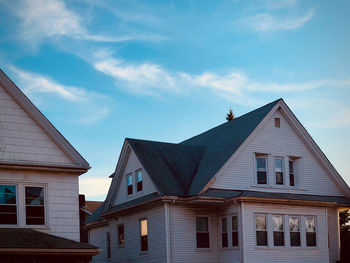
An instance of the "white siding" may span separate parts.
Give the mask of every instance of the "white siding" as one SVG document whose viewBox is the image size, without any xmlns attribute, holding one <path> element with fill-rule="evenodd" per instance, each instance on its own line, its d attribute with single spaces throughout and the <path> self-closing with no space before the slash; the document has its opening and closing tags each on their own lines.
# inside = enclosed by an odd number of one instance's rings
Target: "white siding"
<svg viewBox="0 0 350 263">
<path fill-rule="evenodd" d="M 65 154 L 51 139 L 13 99 L 6 92 L 0 85 L 0 156 L 2 161 L 26 161 L 50 164 L 72 164 L 72 162 Z"/>
<path fill-rule="evenodd" d="M 329 258 L 328 251 L 328 238 L 327 215 L 326 208 L 321 208 L 297 206 L 258 204 L 252 204 L 244 203 L 242 209 L 244 240 L 244 263 L 271 263 L 275 262 L 282 263 L 303 263 L 307 262 L 320 263 L 328 263 Z M 288 247 L 289 241 L 289 232 L 285 233 L 285 243 L 286 247 L 282 247 L 276 248 L 272 247 L 266 248 L 256 248 L 255 229 L 255 213 L 262 213 L 284 215 L 301 215 L 316 216 L 317 240 L 317 247 L 302 247 L 294 248 Z M 268 236 L 270 240 L 269 243 L 273 244 L 272 235 L 271 231 Z M 305 243 L 305 236 L 301 234 L 301 244 Z M 289 225 L 285 224 L 285 228 Z M 271 224 L 271 221 L 266 224 Z"/>
<path fill-rule="evenodd" d="M 128 262 L 137 262 L 162 263 L 166 262 L 166 242 L 165 217 L 164 204 L 145 211 L 129 214 L 124 216 L 118 216 L 118 220 L 110 220 L 111 238 L 111 245 L 112 257 L 111 262 L 125 263 Z M 143 219 L 147 217 L 148 223 L 148 251 L 145 253 L 141 253 L 140 242 L 140 219 Z M 118 243 L 117 226 L 119 224 L 124 224 L 125 244 L 123 247 L 119 247 Z"/>
<path fill-rule="evenodd" d="M 45 201 L 46 219 L 47 223 L 46 227 L 37 228 L 37 230 L 74 240 L 79 241 L 80 237 L 79 218 L 79 201 L 78 196 L 79 192 L 78 179 L 77 175 L 61 173 L 30 171 L 22 171 L 0 170 L 0 184 L 16 184 L 21 183 L 21 185 L 34 185 L 44 186 L 46 192 Z M 24 227 L 25 218 L 24 211 L 24 191 L 17 190 L 17 199 L 21 204 L 18 208 L 22 207 L 22 209 L 18 209 L 18 221 L 22 223 L 19 227 Z"/>
<path fill-rule="evenodd" d="M 328 219 L 328 223 L 329 243 L 329 262 L 332 263 L 336 263 L 336 261 L 340 259 L 340 238 L 339 233 L 340 235 L 339 222 L 339 217 L 338 210 L 334 208 L 329 208 L 327 209 Z"/>
<path fill-rule="evenodd" d="M 171 252 L 172 262 L 174 263 L 209 262 L 218 262 L 219 258 L 218 249 L 219 244 L 218 239 L 218 230 L 219 232 L 218 218 L 215 209 L 211 210 L 207 208 L 202 208 L 179 205 L 175 204 L 170 206 L 171 234 Z M 196 249 L 196 216 L 209 216 L 210 245 L 210 249 Z"/>
<path fill-rule="evenodd" d="M 101 251 L 99 254 L 93 257 L 91 263 L 103 263 L 107 262 L 107 237 L 106 235 L 109 230 L 109 226 L 107 225 L 95 228 L 89 230 L 89 243 L 98 247 Z"/>
<path fill-rule="evenodd" d="M 143 168 L 140 162 L 135 153 L 131 150 L 129 157 L 127 161 L 121 182 L 117 191 L 116 198 L 113 204 L 115 205 L 146 195 L 157 191 L 157 190 L 148 174 Z M 142 169 L 143 175 L 143 189 L 141 192 L 137 192 L 136 185 L 136 180 L 135 171 L 141 169 Z M 133 194 L 128 196 L 127 193 L 126 174 L 130 174 L 128 173 L 132 173 L 133 177 Z"/>
<path fill-rule="evenodd" d="M 257 191 L 276 192 L 283 192 L 309 194 L 324 195 L 343 195 L 339 190 L 325 171 L 288 122 L 279 111 L 276 111 L 247 145 L 227 167 L 218 174 L 216 180 L 212 186 L 213 188 L 230 189 L 240 189 Z M 275 186 L 273 156 L 281 157 L 285 158 L 284 166 L 285 170 L 285 184 L 289 185 L 288 166 L 288 156 L 294 156 L 301 157 L 298 162 L 296 174 L 296 188 L 279 186 Z M 269 154 L 268 163 L 268 174 L 270 185 L 266 187 L 256 185 L 255 158 L 255 153 L 262 153 Z M 280 128 L 274 127 L 274 117 L 280 118 Z"/>
</svg>

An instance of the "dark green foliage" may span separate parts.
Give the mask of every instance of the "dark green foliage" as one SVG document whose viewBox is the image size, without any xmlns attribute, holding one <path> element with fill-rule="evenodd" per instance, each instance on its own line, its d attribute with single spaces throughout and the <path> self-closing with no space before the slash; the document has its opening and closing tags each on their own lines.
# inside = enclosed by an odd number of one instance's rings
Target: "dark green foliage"
<svg viewBox="0 0 350 263">
<path fill-rule="evenodd" d="M 234 119 L 234 115 L 232 109 L 230 108 L 229 112 L 226 117 L 226 120 L 229 121 L 233 120 Z"/>
<path fill-rule="evenodd" d="M 341 244 L 341 262 L 350 262 L 350 215 L 349 210 L 344 210 L 339 213 L 340 234 Z"/>
</svg>

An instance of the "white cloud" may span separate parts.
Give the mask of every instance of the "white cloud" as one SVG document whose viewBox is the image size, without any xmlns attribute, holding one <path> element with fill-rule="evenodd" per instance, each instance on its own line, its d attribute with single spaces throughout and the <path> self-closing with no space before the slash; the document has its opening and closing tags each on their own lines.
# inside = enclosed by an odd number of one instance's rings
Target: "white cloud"
<svg viewBox="0 0 350 263">
<path fill-rule="evenodd" d="M 250 28 L 255 31 L 260 32 L 268 32 L 283 31 L 296 29 L 301 27 L 311 19 L 314 15 L 314 11 L 310 10 L 302 16 L 296 17 L 280 17 L 274 16 L 268 13 L 259 14 L 246 18 L 240 20 L 239 22 L 240 24 Z"/>
<path fill-rule="evenodd" d="M 150 63 L 132 64 L 110 57 L 110 53 L 99 53 L 98 59 L 94 64 L 95 69 L 100 71 L 111 77 L 115 80 L 118 87 L 121 87 L 132 93 L 154 95 L 168 94 L 181 95 L 192 93 L 199 93 L 203 91 L 211 92 L 218 97 L 241 104 L 245 104 L 254 105 L 258 100 L 256 94 L 264 92 L 274 93 L 281 97 L 280 94 L 292 93 L 317 89 L 323 87 L 337 87 L 350 86 L 350 80 L 345 80 L 341 81 L 329 79 L 325 79 L 309 81 L 298 83 L 287 83 L 262 82 L 252 79 L 242 71 L 232 70 L 224 74 L 218 74 L 214 72 L 204 72 L 200 74 L 191 74 L 180 72 L 172 72 L 165 69 L 159 65 Z M 103 58 L 103 54 L 108 57 Z"/>
<path fill-rule="evenodd" d="M 12 4 L 10 7 L 17 17 L 21 20 L 19 37 L 26 42 L 37 43 L 46 38 L 51 38 L 68 37 L 79 40 L 84 40 L 98 42 L 121 42 L 134 40 L 151 41 L 159 41 L 163 39 L 159 36 L 144 34 L 132 34 L 117 36 L 112 36 L 101 34 L 95 34 L 88 31 L 84 25 L 84 19 L 79 14 L 68 8 L 62 0 L 21 0 L 16 4 Z"/>
<path fill-rule="evenodd" d="M 100 103 L 105 101 L 108 99 L 104 96 L 95 92 L 91 92 L 79 87 L 69 86 L 60 84 L 46 76 L 23 70 L 13 66 L 8 67 L 15 75 L 16 83 L 21 87 L 25 94 L 31 97 L 36 96 L 42 96 L 46 95 L 60 98 L 71 103 L 73 105 L 77 105 L 71 109 L 76 108 L 79 113 L 80 117 L 76 119 L 81 123 L 90 125 L 94 124 L 99 120 L 108 116 L 109 110 L 105 103 Z"/>
<path fill-rule="evenodd" d="M 84 195 L 88 198 L 92 198 L 107 194 L 111 182 L 111 178 L 105 178 L 93 177 L 93 178 L 86 176 L 84 176 L 79 178 L 79 192 L 82 194 L 86 194 Z"/>
</svg>

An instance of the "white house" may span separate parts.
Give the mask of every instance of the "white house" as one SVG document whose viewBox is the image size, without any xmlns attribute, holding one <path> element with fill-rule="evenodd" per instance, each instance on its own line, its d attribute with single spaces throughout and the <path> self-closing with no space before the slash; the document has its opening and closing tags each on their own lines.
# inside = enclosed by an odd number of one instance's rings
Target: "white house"
<svg viewBox="0 0 350 263">
<path fill-rule="evenodd" d="M 78 176 L 84 173 L 90 168 L 87 162 L 31 102 L 9 78 L 0 69 L 0 238 L 0 261 L 17 262 L 88 262 L 92 256 L 98 253 L 97 248 L 90 245 L 77 242 L 80 238 L 79 223 L 79 196 Z"/>
<path fill-rule="evenodd" d="M 335 263 L 339 258 L 339 233 L 338 210 L 350 207 L 350 189 L 283 100 L 279 99 L 244 115 L 177 144 L 131 139 L 125 139 L 108 195 L 103 206 L 93 215 L 88 223 L 90 242 L 105 249 L 105 254 L 94 258 L 95 262 L 125 262 L 226 262 L 249 263 L 294 262 Z"/>
</svg>

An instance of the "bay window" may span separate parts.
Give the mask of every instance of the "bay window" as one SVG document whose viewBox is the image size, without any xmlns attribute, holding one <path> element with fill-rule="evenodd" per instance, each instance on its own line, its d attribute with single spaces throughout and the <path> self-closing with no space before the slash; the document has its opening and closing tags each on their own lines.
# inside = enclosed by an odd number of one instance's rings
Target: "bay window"
<svg viewBox="0 0 350 263">
<path fill-rule="evenodd" d="M 290 216 L 292 217 L 289 217 L 290 238 L 290 245 L 293 246 L 299 246 L 301 245 L 300 240 L 300 232 L 299 221 L 299 217 L 294 216 Z"/>
<path fill-rule="evenodd" d="M 283 220 L 283 216 L 279 215 L 278 216 L 274 216 L 272 217 L 273 221 L 273 234 L 274 246 L 284 246 L 284 233 Z"/>
<path fill-rule="evenodd" d="M 267 230 L 267 226 L 266 215 L 256 215 L 255 219 L 256 221 L 256 245 L 259 246 L 266 246 L 268 245 Z"/>
<path fill-rule="evenodd" d="M 306 237 L 306 245 L 309 246 L 316 246 L 316 221 L 315 217 L 306 217 L 305 219 Z"/>
</svg>

